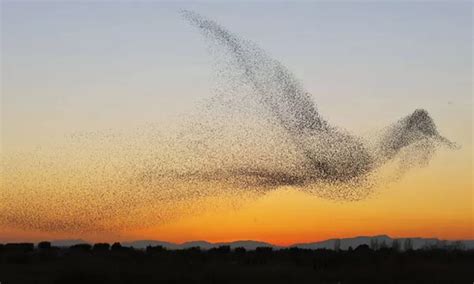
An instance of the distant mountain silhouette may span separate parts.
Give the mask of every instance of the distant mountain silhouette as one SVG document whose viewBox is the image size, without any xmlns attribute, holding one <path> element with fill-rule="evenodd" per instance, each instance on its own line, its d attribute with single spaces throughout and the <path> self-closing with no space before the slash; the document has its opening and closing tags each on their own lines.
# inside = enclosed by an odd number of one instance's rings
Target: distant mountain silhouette
<svg viewBox="0 0 474 284">
<path fill-rule="evenodd" d="M 271 247 L 275 249 L 290 247 L 296 247 L 306 249 L 334 249 L 338 239 L 340 242 L 340 249 L 346 250 L 350 247 L 355 248 L 360 245 L 365 244 L 370 246 L 374 241 L 380 246 L 391 247 L 394 239 L 398 240 L 402 247 L 406 239 L 410 239 L 413 249 L 419 249 L 428 246 L 434 246 L 442 244 L 451 245 L 455 243 L 455 241 L 446 241 L 435 238 L 421 238 L 417 237 L 409 238 L 392 238 L 386 235 L 378 235 L 376 236 L 360 236 L 351 238 L 331 239 L 317 242 L 303 243 L 298 243 L 287 246 L 279 246 L 264 242 L 248 240 L 235 241 L 231 242 L 221 242 L 213 243 L 205 241 L 192 241 L 179 244 L 169 242 L 153 240 L 141 240 L 126 242 L 122 242 L 122 245 L 132 247 L 139 249 L 143 249 L 149 246 L 162 246 L 167 249 L 185 249 L 193 247 L 199 247 L 204 250 L 215 248 L 222 246 L 230 246 L 231 249 L 242 247 L 248 250 L 254 250 L 258 247 Z M 460 240 L 459 242 L 465 249 L 474 249 L 474 240 Z"/>
</svg>

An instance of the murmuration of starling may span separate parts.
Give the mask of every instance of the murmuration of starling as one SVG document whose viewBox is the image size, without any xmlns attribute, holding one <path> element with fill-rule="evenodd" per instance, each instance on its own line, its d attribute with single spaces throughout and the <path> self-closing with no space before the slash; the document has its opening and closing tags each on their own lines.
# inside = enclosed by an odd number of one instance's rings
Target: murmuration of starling
<svg viewBox="0 0 474 284">
<path fill-rule="evenodd" d="M 120 232 L 126 229 L 152 226 L 221 205 L 228 208 L 250 201 L 275 189 L 287 187 L 320 197 L 337 201 L 356 201 L 369 197 L 377 186 L 386 181 L 379 176 L 382 168 L 395 163 L 399 173 L 427 164 L 438 147 L 457 148 L 455 144 L 441 136 L 427 111 L 419 109 L 386 127 L 370 138 L 358 137 L 324 119 L 309 93 L 287 68 L 254 44 L 228 31 L 217 23 L 194 12 L 181 10 L 182 17 L 203 34 L 214 59 L 213 95 L 177 125 L 164 126 L 156 123 L 130 131 L 104 131 L 77 133 L 67 137 L 66 141 L 30 152 L 7 153 L 2 156 L 2 178 L 0 200 L 0 224 L 20 229 L 61 232 Z M 230 198 L 232 204 L 221 204 L 226 197 Z"/>
</svg>

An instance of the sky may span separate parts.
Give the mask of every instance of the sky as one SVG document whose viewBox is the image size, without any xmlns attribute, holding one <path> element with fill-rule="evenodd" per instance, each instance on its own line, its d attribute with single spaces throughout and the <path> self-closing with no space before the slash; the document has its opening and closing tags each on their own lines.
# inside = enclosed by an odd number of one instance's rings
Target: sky
<svg viewBox="0 0 474 284">
<path fill-rule="evenodd" d="M 419 108 L 428 110 L 442 134 L 462 146 L 458 151 L 440 150 L 428 166 L 411 171 L 399 181 L 381 186 L 371 198 L 355 202 L 338 202 L 310 195 L 290 187 L 280 188 L 237 207 L 222 200 L 200 201 L 213 209 L 172 219 L 168 222 L 148 227 L 84 233 L 17 227 L 13 224 L 0 224 L 0 240 L 37 240 L 49 238 L 79 238 L 110 241 L 117 239 L 156 239 L 180 242 L 190 240 L 225 241 L 251 239 L 283 244 L 360 235 L 388 234 L 395 237 L 421 236 L 454 239 L 474 239 L 473 223 L 472 164 L 472 4 L 468 2 L 332 2 L 144 2 L 53 2 L 1 1 L 2 156 L 8 157 L 63 143 L 64 138 L 77 133 L 96 131 L 127 131 L 149 124 L 170 125 L 196 109 L 196 105 L 213 95 L 212 59 L 201 36 L 179 16 L 180 9 L 190 9 L 215 20 L 228 29 L 257 44 L 293 72 L 309 92 L 326 119 L 356 134 L 364 134 L 387 125 Z M 8 182 L 3 182 L 1 191 L 12 197 L 16 189 Z M 55 186 L 59 177 L 46 174 L 47 184 Z M 0 208 L 6 211 L 12 202 L 0 198 Z M 4 163 L 22 163 L 17 160 L 4 158 Z M 26 164 L 34 164 L 31 154 Z M 2 179 L 9 180 L 7 171 Z M 19 190 L 18 194 L 30 194 Z"/>
</svg>

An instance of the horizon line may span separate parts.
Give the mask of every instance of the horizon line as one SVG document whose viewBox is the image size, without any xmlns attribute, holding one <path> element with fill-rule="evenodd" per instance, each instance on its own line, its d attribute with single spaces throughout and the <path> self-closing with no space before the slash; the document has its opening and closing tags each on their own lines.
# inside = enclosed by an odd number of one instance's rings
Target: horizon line
<svg viewBox="0 0 474 284">
<path fill-rule="evenodd" d="M 347 237 L 337 238 L 336 237 L 327 239 L 307 241 L 293 242 L 289 244 L 277 244 L 270 241 L 267 241 L 255 239 L 238 239 L 226 241 L 211 241 L 200 239 L 189 240 L 180 242 L 177 242 L 160 239 L 138 239 L 103 241 L 92 241 L 79 238 L 48 239 L 39 239 L 34 241 L 18 240 L 0 240 L 0 244 L 15 243 L 32 243 L 36 244 L 44 241 L 49 242 L 76 241 L 79 243 L 89 244 L 108 243 L 112 244 L 115 243 L 122 243 L 143 242 L 147 241 L 154 242 L 161 242 L 176 245 L 183 245 L 194 242 L 204 242 L 212 245 L 219 244 L 223 244 L 239 242 L 252 242 L 265 243 L 277 247 L 290 247 L 295 245 L 319 243 L 329 241 L 362 238 L 367 238 L 386 237 L 393 240 L 400 239 L 431 239 L 441 241 L 474 241 L 474 238 L 454 238 L 456 239 L 433 237 L 423 237 L 419 236 L 405 237 L 393 237 L 387 234 L 377 234 L 375 235 L 359 235 Z"/>
</svg>

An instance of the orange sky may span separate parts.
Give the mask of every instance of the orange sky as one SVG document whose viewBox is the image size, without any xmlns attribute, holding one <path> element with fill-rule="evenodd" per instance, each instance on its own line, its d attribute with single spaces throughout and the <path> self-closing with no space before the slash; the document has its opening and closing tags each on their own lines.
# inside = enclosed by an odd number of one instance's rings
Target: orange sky
<svg viewBox="0 0 474 284">
<path fill-rule="evenodd" d="M 135 240 L 146 236 L 180 242 L 189 240 L 200 239 L 212 241 L 227 241 L 243 239 L 259 240 L 284 245 L 299 242 L 307 242 L 332 238 L 339 238 L 363 235 L 387 234 L 393 237 L 436 237 L 446 239 L 474 239 L 472 196 L 472 182 L 469 178 L 471 173 L 467 169 L 461 170 L 453 165 L 467 153 L 440 153 L 430 167 L 413 171 L 400 181 L 383 188 L 369 199 L 356 202 L 338 202 L 325 200 L 290 189 L 283 189 L 271 193 L 237 210 L 218 209 L 214 212 L 184 219 L 174 223 L 131 234 Z"/>
<path fill-rule="evenodd" d="M 372 196 L 365 200 L 353 202 L 327 200 L 287 187 L 241 202 L 232 198 L 205 198 L 192 204 L 186 204 L 188 212 L 171 218 L 167 221 L 144 228 L 133 225 L 116 230 L 78 233 L 64 232 L 43 232 L 36 230 L 23 230 L 9 226 L 0 227 L 0 234 L 3 240 L 31 240 L 73 238 L 81 238 L 92 241 L 105 241 L 147 239 L 154 239 L 178 242 L 194 240 L 221 241 L 229 241 L 247 239 L 265 241 L 280 245 L 362 235 L 388 234 L 393 237 L 436 237 L 446 239 L 473 239 L 472 179 L 469 159 L 470 149 L 464 149 L 456 151 L 440 151 L 427 167 L 413 170 L 400 180 L 386 185 L 381 185 Z M 156 207 L 146 212 L 150 219 L 156 217 L 157 211 Z M 199 210 L 191 209 L 195 205 Z"/>
</svg>

